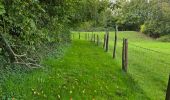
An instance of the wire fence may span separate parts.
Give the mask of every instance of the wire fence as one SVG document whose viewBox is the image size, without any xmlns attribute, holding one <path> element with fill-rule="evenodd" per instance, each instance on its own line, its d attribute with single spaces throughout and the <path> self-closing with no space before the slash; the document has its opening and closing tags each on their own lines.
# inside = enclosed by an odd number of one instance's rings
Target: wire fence
<svg viewBox="0 0 170 100">
<path fill-rule="evenodd" d="M 129 40 L 128 45 L 128 73 L 136 82 L 143 90 L 146 93 L 144 94 L 148 94 L 148 97 L 152 96 L 156 96 L 154 97 L 150 97 L 155 100 L 159 100 L 164 99 L 166 93 L 167 87 L 167 82 L 170 71 L 170 64 L 169 60 L 170 58 L 170 54 L 159 51 L 152 48 L 145 47 L 140 45 L 133 41 Z M 91 32 L 93 33 L 87 33 L 81 34 L 84 36 L 78 36 L 85 40 L 92 41 L 90 42 L 97 43 L 97 38 L 96 40 L 94 34 L 99 37 L 98 41 L 101 47 L 102 45 L 103 47 L 104 39 L 104 34 L 99 33 L 95 32 L 96 33 Z M 121 68 L 122 60 L 122 53 L 123 41 L 123 37 L 119 38 L 118 36 L 117 40 L 116 53 L 116 60 L 119 64 Z M 114 36 L 113 34 L 109 37 L 109 41 L 108 45 L 109 49 L 108 51 L 111 55 L 113 54 L 114 40 Z M 156 91 L 154 92 L 150 92 L 154 90 Z"/>
<path fill-rule="evenodd" d="M 150 95 L 155 94 L 159 97 L 154 98 L 155 100 L 160 99 L 162 99 L 161 96 L 164 97 L 163 95 L 166 94 L 167 81 L 168 79 L 170 69 L 168 59 L 170 58 L 169 55 L 162 53 L 164 52 L 159 52 L 148 48 L 137 46 L 132 43 L 129 42 L 129 53 L 128 51 L 129 59 L 129 72 L 136 81 L 139 82 L 139 86 L 143 88 L 145 93 Z M 154 94 L 153 92 L 151 93 L 152 90 L 155 90 Z"/>
</svg>

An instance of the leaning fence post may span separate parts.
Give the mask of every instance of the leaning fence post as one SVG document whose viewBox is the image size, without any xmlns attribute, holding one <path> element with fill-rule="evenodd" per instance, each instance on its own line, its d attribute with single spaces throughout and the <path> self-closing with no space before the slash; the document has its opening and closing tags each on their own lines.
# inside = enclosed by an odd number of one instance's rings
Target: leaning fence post
<svg viewBox="0 0 170 100">
<path fill-rule="evenodd" d="M 122 54 L 122 70 L 126 72 L 127 72 L 128 64 L 128 40 L 127 39 L 123 39 L 123 43 Z"/>
<path fill-rule="evenodd" d="M 169 79 L 167 89 L 166 96 L 165 100 L 170 100 L 170 76 L 169 74 Z"/>
<path fill-rule="evenodd" d="M 109 44 L 109 32 L 107 30 L 106 37 L 106 46 L 105 51 L 108 52 Z"/>
</svg>

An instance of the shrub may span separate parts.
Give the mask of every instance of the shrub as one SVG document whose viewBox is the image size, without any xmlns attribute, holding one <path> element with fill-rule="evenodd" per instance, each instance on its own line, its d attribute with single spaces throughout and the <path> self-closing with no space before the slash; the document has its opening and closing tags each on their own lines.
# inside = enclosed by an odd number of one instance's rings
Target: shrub
<svg viewBox="0 0 170 100">
<path fill-rule="evenodd" d="M 158 41 L 165 42 L 170 42 L 170 35 L 166 35 L 164 36 L 163 36 L 157 39 Z"/>
<path fill-rule="evenodd" d="M 140 32 L 145 33 L 146 29 L 146 27 L 143 23 L 143 25 L 141 25 L 140 30 Z"/>
</svg>

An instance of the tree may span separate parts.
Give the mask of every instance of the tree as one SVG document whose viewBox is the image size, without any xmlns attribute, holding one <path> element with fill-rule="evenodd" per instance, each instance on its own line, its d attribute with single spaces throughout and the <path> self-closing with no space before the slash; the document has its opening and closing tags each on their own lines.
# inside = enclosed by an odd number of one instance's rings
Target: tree
<svg viewBox="0 0 170 100">
<path fill-rule="evenodd" d="M 160 35 L 165 35 L 170 33 L 170 21 L 169 17 L 170 13 L 170 5 L 169 1 L 166 0 L 162 2 L 156 1 L 151 1 L 150 4 L 152 5 L 152 9 L 151 7 L 150 12 L 148 18 L 145 22 L 144 25 L 145 29 L 141 30 L 145 33 L 153 37 L 157 37 L 155 38 L 162 36 Z"/>
<path fill-rule="evenodd" d="M 168 0 L 150 0 L 149 2 L 146 0 L 130 0 L 130 2 L 128 2 L 124 0 L 117 0 L 116 5 L 120 5 L 120 7 L 118 16 L 119 29 L 122 30 L 134 30 L 139 31 L 141 28 L 141 32 L 148 34 L 148 35 L 157 38 L 155 37 L 160 37 L 161 35 L 165 35 L 170 33 L 169 28 L 169 19 L 168 17 L 170 13 L 170 4 Z"/>
</svg>

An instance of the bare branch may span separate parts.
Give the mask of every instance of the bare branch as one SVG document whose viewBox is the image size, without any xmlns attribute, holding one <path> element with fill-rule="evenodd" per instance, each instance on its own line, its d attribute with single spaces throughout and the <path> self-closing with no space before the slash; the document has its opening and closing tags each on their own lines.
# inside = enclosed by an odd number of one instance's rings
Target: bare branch
<svg viewBox="0 0 170 100">
<path fill-rule="evenodd" d="M 38 68 L 43 67 L 41 65 L 30 63 L 17 62 L 13 62 L 16 64 L 25 65 L 30 68 Z M 35 67 L 31 67 L 31 65 L 33 66 L 37 66 Z"/>
</svg>

